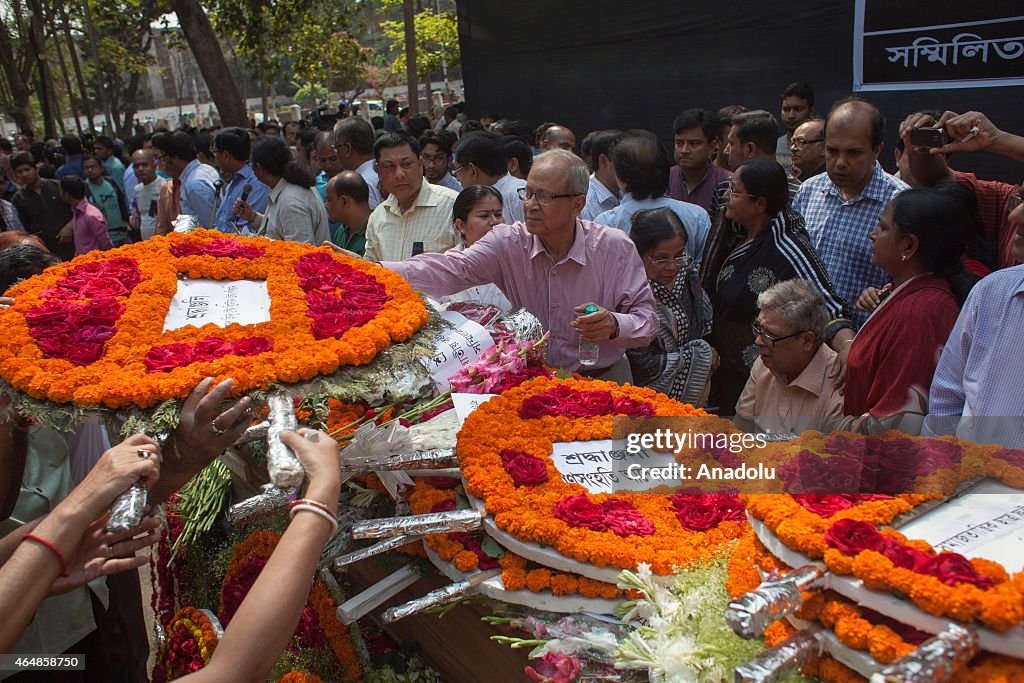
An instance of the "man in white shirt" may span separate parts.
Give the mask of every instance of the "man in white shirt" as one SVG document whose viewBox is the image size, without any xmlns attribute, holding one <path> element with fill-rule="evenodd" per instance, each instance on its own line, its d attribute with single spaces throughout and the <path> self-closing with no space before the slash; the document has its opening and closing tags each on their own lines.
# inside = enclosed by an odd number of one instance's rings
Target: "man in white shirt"
<svg viewBox="0 0 1024 683">
<path fill-rule="evenodd" d="M 140 149 L 133 153 L 131 159 L 135 174 L 139 181 L 134 188 L 134 198 L 132 209 L 131 221 L 133 226 L 141 235 L 141 239 L 145 240 L 153 236 L 156 225 L 158 201 L 163 180 L 157 176 L 152 151 L 145 149 Z"/>
<path fill-rule="evenodd" d="M 358 117 L 347 117 L 339 120 L 334 127 L 335 145 L 341 170 L 353 170 L 364 178 L 370 191 L 369 204 L 372 211 L 381 202 L 380 181 L 375 169 L 374 150 L 374 134 L 372 128 L 368 122 Z"/>
<path fill-rule="evenodd" d="M 455 167 L 451 173 L 465 188 L 475 185 L 492 185 L 502 196 L 504 222 L 510 225 L 515 222 L 525 220 L 523 202 L 518 195 L 518 190 L 526 185 L 526 181 L 514 177 L 507 172 L 507 165 L 501 144 L 501 137 L 493 133 L 480 131 L 467 135 L 461 139 L 455 150 Z"/>
</svg>

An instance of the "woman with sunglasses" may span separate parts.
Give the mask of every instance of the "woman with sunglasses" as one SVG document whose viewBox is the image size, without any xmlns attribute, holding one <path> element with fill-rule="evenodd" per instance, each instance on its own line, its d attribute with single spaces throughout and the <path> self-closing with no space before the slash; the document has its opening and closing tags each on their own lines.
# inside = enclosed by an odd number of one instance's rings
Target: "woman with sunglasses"
<svg viewBox="0 0 1024 683">
<path fill-rule="evenodd" d="M 803 231 L 787 225 L 783 211 L 788 203 L 788 185 L 786 172 L 777 162 L 766 159 L 752 159 L 740 166 L 730 181 L 730 187 L 725 196 L 727 217 L 744 229 L 744 237 L 724 261 L 718 272 L 712 274 L 718 284 L 712 297 L 713 323 L 709 342 L 721 356 L 721 363 L 712 380 L 708 404 L 722 415 L 734 415 L 737 401 L 749 377 L 751 367 L 759 355 L 751 325 L 757 319 L 757 296 L 779 282 L 796 278 L 809 281 L 821 292 L 832 320 L 843 317 L 845 302 L 836 295 L 831 281 Z"/>
<path fill-rule="evenodd" d="M 711 332 L 712 314 L 711 302 L 701 286 L 696 263 L 686 251 L 687 233 L 679 217 L 669 207 L 637 211 L 632 217 L 630 236 L 638 250 L 655 297 L 657 314 L 661 324 L 655 339 L 646 347 L 626 350 L 634 380 L 638 386 L 647 386 L 676 399 L 699 407 L 705 403 L 713 368 L 717 363 L 717 355 L 704 338 Z"/>
</svg>

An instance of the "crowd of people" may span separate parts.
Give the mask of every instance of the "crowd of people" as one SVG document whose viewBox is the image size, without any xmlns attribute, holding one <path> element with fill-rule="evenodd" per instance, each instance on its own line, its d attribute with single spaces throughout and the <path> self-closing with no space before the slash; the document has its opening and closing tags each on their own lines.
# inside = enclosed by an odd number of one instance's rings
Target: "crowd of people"
<svg viewBox="0 0 1024 683">
<path fill-rule="evenodd" d="M 476 301 L 507 310 L 526 308 L 551 332 L 548 364 L 586 376 L 645 385 L 760 430 L 786 433 L 839 427 L 871 433 L 896 426 L 910 433 L 951 434 L 1024 447 L 1019 419 L 1006 421 L 1024 406 L 1024 371 L 1014 354 L 1024 315 L 1024 211 L 1017 179 L 984 180 L 955 168 L 959 153 L 981 151 L 1024 162 L 1024 137 L 1000 129 L 981 112 L 889 112 L 903 117 L 894 149 L 895 176 L 883 170 L 885 116 L 872 102 L 852 96 L 833 104 L 819 117 L 812 87 L 794 82 L 769 109 L 686 109 L 670 131 L 595 130 L 582 137 L 557 122 L 538 126 L 490 115 L 468 120 L 460 107 L 448 107 L 438 119 L 407 115 L 391 101 L 382 120 L 341 117 L 331 127 L 268 123 L 252 129 L 163 130 L 121 141 L 103 137 L 34 143 L 28 134 L 0 147 L 6 183 L 0 214 L 0 290 L 62 259 L 168 233 L 179 213 L 224 232 L 325 245 L 396 271 L 422 292 L 444 301 Z M 136 565 L 108 562 L 119 539 L 89 535 L 101 506 L 75 506 L 82 519 L 60 532 L 44 519 L 61 519 L 59 500 L 78 500 L 65 480 L 35 530 L 30 516 L 13 516 L 29 525 L 3 539 L 4 577 L 43 576 L 51 594 L 62 586 L 57 570 L 87 579 Z M 187 405 L 179 442 L 191 443 L 195 455 L 153 466 L 160 453 L 141 441 L 115 447 L 99 462 L 119 477 L 155 480 L 157 502 L 228 445 L 246 404 L 211 418 L 210 385 L 204 382 Z M 264 663 L 241 638 L 258 636 L 276 644 L 257 607 L 250 607 L 254 621 L 234 619 L 212 663 Z M 59 651 L 139 606 L 103 606 L 84 592 L 74 604 L 86 628 L 64 629 Z M 310 570 L 327 530 L 312 515 L 299 515 L 284 538 Z M 322 474 L 334 450 L 291 437 L 308 467 Z M 36 608 L 28 606 L 5 628 L 5 648 L 13 644 Z M 89 474 L 79 485 L 104 502 L 116 487 Z M 325 474 L 315 503 L 330 509 L 337 498 L 336 483 Z M 940 146 L 914 144 L 920 127 L 942 130 Z M 580 343 L 598 345 L 597 362 L 580 362 Z M 26 602 L 37 605 L 48 593 L 37 586 Z M 262 576 L 284 570 L 272 559 Z M 300 574 L 293 592 L 309 591 Z"/>
</svg>

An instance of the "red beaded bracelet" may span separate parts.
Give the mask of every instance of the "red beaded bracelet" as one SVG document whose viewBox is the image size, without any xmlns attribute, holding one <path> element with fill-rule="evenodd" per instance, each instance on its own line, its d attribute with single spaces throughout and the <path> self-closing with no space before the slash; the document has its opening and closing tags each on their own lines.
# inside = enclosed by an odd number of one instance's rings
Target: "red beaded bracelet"
<svg viewBox="0 0 1024 683">
<path fill-rule="evenodd" d="M 21 540 L 32 540 L 51 550 L 57 558 L 61 566 L 61 577 L 68 577 L 67 567 L 63 555 L 55 545 L 39 537 L 32 534 L 27 534 Z"/>
</svg>

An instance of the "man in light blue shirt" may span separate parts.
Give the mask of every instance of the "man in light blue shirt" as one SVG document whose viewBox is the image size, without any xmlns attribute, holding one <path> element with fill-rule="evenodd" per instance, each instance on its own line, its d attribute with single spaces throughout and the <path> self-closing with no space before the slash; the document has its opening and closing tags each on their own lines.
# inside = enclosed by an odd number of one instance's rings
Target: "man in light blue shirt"
<svg viewBox="0 0 1024 683">
<path fill-rule="evenodd" d="M 93 143 L 93 152 L 102 162 L 104 174 L 123 192 L 125 191 L 124 180 L 125 167 L 120 158 L 116 155 L 115 144 L 113 140 L 106 136 L 98 136 Z"/>
<path fill-rule="evenodd" d="M 502 196 L 504 223 L 510 225 L 517 221 L 521 222 L 525 220 L 524 205 L 518 194 L 519 189 L 525 187 L 526 181 L 510 175 L 507 171 L 507 164 L 501 146 L 501 137 L 493 133 L 480 131 L 470 134 L 461 139 L 455 149 L 455 167 L 451 174 L 465 187 L 476 185 L 492 185 Z"/>
<path fill-rule="evenodd" d="M 201 226 L 209 226 L 214 222 L 215 184 L 219 179 L 217 171 L 211 166 L 201 164 L 196 157 L 196 151 L 192 137 L 182 131 L 154 135 L 153 144 L 156 151 L 155 155 L 162 169 L 172 177 L 178 179 L 180 184 L 179 197 L 181 214 L 195 216 Z"/>
<path fill-rule="evenodd" d="M 589 154 L 592 173 L 585 206 L 580 215 L 580 219 L 593 221 L 598 215 L 615 208 L 619 205 L 619 190 L 611 157 L 611 150 L 623 133 L 618 130 L 602 130 L 589 134 Z"/>
<path fill-rule="evenodd" d="M 617 207 L 596 216 L 593 222 L 630 232 L 633 213 L 645 209 L 670 208 L 682 221 L 688 235 L 686 250 L 698 262 L 702 258 L 705 241 L 710 230 L 710 222 L 707 212 L 700 206 L 679 201 L 665 196 L 668 185 L 671 162 L 667 150 L 654 133 L 644 130 L 630 130 L 625 133 L 615 145 L 611 155 L 618 186 L 623 192 L 621 202 Z"/>
<path fill-rule="evenodd" d="M 249 135 L 244 129 L 233 127 L 220 130 L 213 140 L 210 151 L 223 177 L 230 175 L 231 179 L 222 191 L 217 204 L 216 217 L 211 227 L 223 232 L 249 234 L 249 223 L 235 214 L 234 207 L 236 200 L 240 199 L 246 185 L 251 186 L 246 201 L 256 212 L 265 213 L 267 208 L 268 188 L 257 179 L 249 163 L 251 144 Z"/>
</svg>

